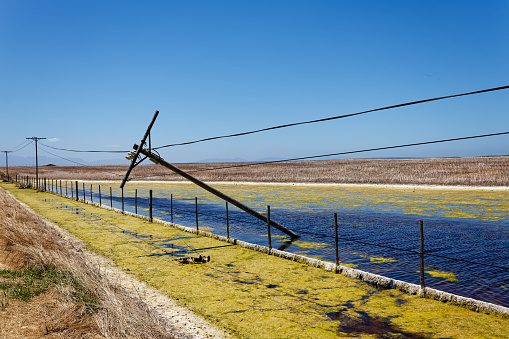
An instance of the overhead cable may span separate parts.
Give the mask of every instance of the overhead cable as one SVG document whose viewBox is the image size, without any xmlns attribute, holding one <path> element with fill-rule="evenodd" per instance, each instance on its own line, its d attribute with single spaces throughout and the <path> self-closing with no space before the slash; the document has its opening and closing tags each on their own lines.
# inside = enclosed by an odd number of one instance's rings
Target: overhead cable
<svg viewBox="0 0 509 339">
<path fill-rule="evenodd" d="M 69 149 L 59 148 L 40 143 L 42 145 L 46 147 L 51 148 L 57 150 L 73 152 L 88 153 L 126 153 L 130 151 L 125 150 L 127 151 L 121 150 L 123 151 L 117 151 L 97 150 L 79 150 Z"/>
<path fill-rule="evenodd" d="M 201 172 L 243 167 L 254 166 L 276 163 L 286 162 L 307 160 L 326 157 L 336 156 L 360 153 L 392 149 L 425 145 L 448 142 L 472 139 L 482 138 L 509 134 L 509 130 L 505 132 L 495 133 L 471 136 L 446 139 L 422 142 L 390 146 L 366 149 L 359 150 L 326 154 L 302 157 L 279 160 L 267 161 L 263 162 L 245 163 L 235 165 L 197 170 L 187 171 L 187 173 Z M 172 174 L 161 174 L 163 175 L 141 176 L 136 178 L 145 178 L 170 175 Z"/>
<path fill-rule="evenodd" d="M 87 166 L 87 165 L 71 160 L 57 155 L 46 150 L 42 149 L 40 150 L 51 155 L 55 156 L 59 158 L 76 164 L 80 166 Z"/>
<path fill-rule="evenodd" d="M 235 137 L 257 133 L 272 130 L 295 126 L 314 123 L 322 122 L 355 116 L 373 112 L 385 110 L 418 104 L 435 101 L 451 98 L 495 91 L 509 89 L 509 85 L 500 87 L 493 88 L 470 92 L 433 98 L 420 100 L 373 109 L 360 112 L 312 120 L 300 122 L 286 124 L 264 128 L 251 131 L 237 133 L 226 135 L 205 138 L 186 142 L 170 144 L 152 148 L 155 149 L 159 149 L 169 147 L 179 146 L 192 144 L 225 138 Z"/>
<path fill-rule="evenodd" d="M 40 150 L 51 155 L 55 156 L 59 158 L 76 164 L 80 166 L 88 166 L 88 165 L 80 163 L 70 159 L 63 157 L 60 156 L 43 149 Z M 104 173 L 108 173 L 117 176 L 123 176 L 123 174 L 116 173 L 107 171 L 104 171 Z"/>
<path fill-rule="evenodd" d="M 11 151 L 9 152 L 16 152 L 21 150 L 28 146 L 32 143 L 33 143 L 33 140 L 25 140 L 25 141 L 17 146 Z M 24 144 L 26 145 L 23 145 Z"/>
</svg>

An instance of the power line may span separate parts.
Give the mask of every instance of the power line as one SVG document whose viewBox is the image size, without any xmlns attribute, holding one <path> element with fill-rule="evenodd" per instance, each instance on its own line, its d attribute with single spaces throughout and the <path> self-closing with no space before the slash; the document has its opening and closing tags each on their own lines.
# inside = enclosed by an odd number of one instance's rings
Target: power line
<svg viewBox="0 0 509 339">
<path fill-rule="evenodd" d="M 59 158 L 76 164 L 80 166 L 88 166 L 88 165 L 77 162 L 61 156 L 55 154 L 43 149 L 40 149 L 44 152 Z M 123 174 L 122 174 L 106 171 L 103 172 L 106 173 L 112 174 L 118 176 L 123 176 Z M 46 145 L 41 144 L 41 145 L 46 146 Z"/>
<path fill-rule="evenodd" d="M 59 158 L 76 164 L 82 166 L 87 166 L 87 165 L 71 160 L 57 155 L 46 150 L 42 149 L 41 150 L 46 153 L 54 156 Z"/>
<path fill-rule="evenodd" d="M 79 150 L 69 149 L 59 148 L 51 146 L 44 144 L 41 143 L 43 146 L 57 150 L 73 152 L 88 153 L 126 153 L 130 151 L 115 151 L 97 150 Z"/>
<path fill-rule="evenodd" d="M 509 131 L 505 132 L 471 136 L 430 141 L 415 143 L 390 146 L 350 151 L 310 156 L 278 160 L 235 165 L 197 170 L 189 171 L 187 173 L 211 171 L 216 170 L 262 165 L 276 163 L 306 160 L 334 156 L 344 155 L 376 151 L 400 148 L 417 146 L 440 143 L 480 138 L 504 135 L 509 134 Z M 145 178 L 170 175 L 172 174 L 163 174 L 161 175 L 143 176 L 132 178 Z"/>
<path fill-rule="evenodd" d="M 500 87 L 492 88 L 477 91 L 445 96 L 427 99 L 415 101 L 394 105 L 378 108 L 360 112 L 336 116 L 313 120 L 279 125 L 256 130 L 225 135 L 212 137 L 185 142 L 165 145 L 153 148 L 154 149 L 159 149 L 169 147 L 179 146 L 192 144 L 225 138 L 235 137 L 257 133 L 272 130 L 295 126 L 314 123 L 322 122 L 360 115 L 373 112 L 385 110 L 418 104 L 435 101 L 451 98 L 495 91 L 507 89 L 509 88 L 509 86 L 504 86 Z"/>
<path fill-rule="evenodd" d="M 30 143 L 34 141 L 31 140 L 26 140 L 24 141 L 11 149 L 9 152 L 16 152 L 24 148 L 30 144 Z M 22 146 L 23 145 L 25 146 Z M 19 148 L 20 147 L 22 148 Z"/>
<path fill-rule="evenodd" d="M 31 140 L 29 142 L 24 145 L 24 146 L 14 150 L 11 152 L 16 152 L 21 150 L 28 146 L 35 141 Z"/>
</svg>

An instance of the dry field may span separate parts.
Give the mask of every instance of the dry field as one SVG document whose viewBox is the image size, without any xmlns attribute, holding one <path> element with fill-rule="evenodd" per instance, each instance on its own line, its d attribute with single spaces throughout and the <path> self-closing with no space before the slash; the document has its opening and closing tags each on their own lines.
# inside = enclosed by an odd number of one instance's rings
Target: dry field
<svg viewBox="0 0 509 339">
<path fill-rule="evenodd" d="M 42 218 L 26 208 L 0 187 L 0 337 L 5 338 L 157 338 L 173 338 L 168 334 L 164 320 L 139 299 L 130 295 L 103 275 L 97 264 L 89 261 L 78 244 L 73 244 L 71 239 L 66 239 Z"/>
<path fill-rule="evenodd" d="M 405 159 L 353 159 L 289 162 L 266 164 L 254 163 L 250 166 L 246 163 L 182 164 L 176 166 L 204 181 L 244 182 L 315 183 L 381 184 L 453 185 L 478 186 L 509 186 L 509 156 L 494 157 Z M 51 179 L 99 180 L 122 180 L 128 166 L 117 165 L 115 166 L 43 166 L 39 167 L 39 176 Z M 184 180 L 160 165 L 141 165 L 134 169 L 130 177 L 131 180 L 168 181 Z M 10 175 L 35 176 L 35 167 L 10 167 Z M 231 168 L 221 169 L 219 168 L 237 166 Z"/>
</svg>

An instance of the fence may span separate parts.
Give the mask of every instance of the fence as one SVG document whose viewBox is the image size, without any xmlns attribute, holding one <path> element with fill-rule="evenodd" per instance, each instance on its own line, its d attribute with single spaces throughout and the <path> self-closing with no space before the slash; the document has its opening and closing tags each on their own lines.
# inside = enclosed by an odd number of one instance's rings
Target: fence
<svg viewBox="0 0 509 339">
<path fill-rule="evenodd" d="M 127 200 L 134 209 L 134 214 L 142 216 L 138 212 L 141 203 L 148 199 L 148 219 L 153 222 L 154 203 L 153 192 L 151 188 L 147 198 L 140 197 L 138 189 L 134 189 L 134 196 L 128 198 L 124 194 L 124 189 L 120 190 L 119 194 L 114 195 L 111 185 L 109 189 L 109 194 L 104 195 L 100 185 L 96 185 L 96 191 L 91 183 L 87 191 L 84 181 L 80 186 L 78 181 L 49 180 L 45 178 L 41 178 L 38 186 L 34 178 L 28 177 L 19 178 L 16 176 L 15 181 L 22 187 L 30 187 L 68 197 L 77 201 L 95 201 L 102 205 L 104 201 L 109 201 L 109 206 L 113 208 L 113 202 L 121 207 L 121 211 L 125 213 L 125 204 Z M 419 281 L 422 291 L 426 291 L 427 279 L 433 279 L 425 275 L 425 263 L 431 258 L 438 258 L 466 264 L 488 267 L 507 272 L 509 267 L 494 264 L 484 263 L 474 260 L 457 258 L 433 253 L 426 251 L 424 222 L 419 220 L 419 237 L 418 250 L 407 249 L 399 247 L 340 236 L 340 226 L 338 222 L 338 214 L 334 213 L 331 218 L 334 229 L 333 234 L 307 231 L 301 228 L 298 233 L 330 240 L 333 244 L 335 264 L 339 266 L 339 250 L 341 246 L 340 241 L 394 251 L 415 257 L 415 267 L 419 267 Z M 200 220 L 207 219 L 215 219 L 226 226 L 226 237 L 230 240 L 231 222 L 248 224 L 259 232 L 264 226 L 259 223 L 232 217 L 227 201 L 225 205 L 224 215 L 220 216 L 200 211 L 197 197 L 187 199 L 186 203 L 194 202 L 194 210 L 178 207 L 174 204 L 185 199 L 176 200 L 170 193 L 169 204 L 169 215 L 171 223 L 174 223 L 174 219 L 185 214 L 193 217 L 197 234 L 200 232 Z M 268 222 L 265 226 L 267 233 L 267 246 L 272 250 L 272 236 L 270 224 L 271 212 L 270 206 L 267 206 L 267 214 Z M 503 299 L 501 303 L 509 303 L 509 299 Z M 280 249 L 285 250 L 284 245 Z M 192 219 L 188 218 L 188 222 Z"/>
</svg>

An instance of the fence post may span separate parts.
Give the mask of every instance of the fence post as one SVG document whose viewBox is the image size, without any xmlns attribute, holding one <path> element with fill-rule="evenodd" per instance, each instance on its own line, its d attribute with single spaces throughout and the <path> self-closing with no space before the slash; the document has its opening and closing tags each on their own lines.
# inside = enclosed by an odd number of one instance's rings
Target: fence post
<svg viewBox="0 0 509 339">
<path fill-rule="evenodd" d="M 112 189 L 110 185 L 110 207 L 113 208 L 112 205 L 112 199 L 113 201 L 112 196 Z"/>
<path fill-rule="evenodd" d="M 170 211 L 171 219 L 171 223 L 173 223 L 173 194 L 171 194 L 170 197 Z"/>
<path fill-rule="evenodd" d="M 227 236 L 228 240 L 230 238 L 229 233 L 229 215 L 228 206 L 228 202 L 224 202 L 226 203 L 226 216 L 227 232 Z"/>
<path fill-rule="evenodd" d="M 62 186 L 62 182 L 60 179 L 60 195 L 62 196 L 63 195 Z"/>
<path fill-rule="evenodd" d="M 90 197 L 92 204 L 93 202 L 93 188 L 91 183 L 90 188 Z"/>
<path fill-rule="evenodd" d="M 122 186 L 121 190 L 121 194 L 122 206 L 122 213 L 124 213 L 124 190 Z"/>
<path fill-rule="evenodd" d="M 85 203 L 86 201 L 86 194 L 85 183 L 82 184 L 83 188 L 83 199 Z"/>
<path fill-rule="evenodd" d="M 271 241 L 271 235 L 270 218 L 270 205 L 267 205 L 267 217 L 268 235 L 268 242 L 269 252 L 272 248 Z"/>
<path fill-rule="evenodd" d="M 198 208 L 197 197 L 195 197 L 195 215 L 196 223 L 197 235 L 199 231 L 198 216 Z"/>
<path fill-rule="evenodd" d="M 336 270 L 336 274 L 338 271 L 339 260 L 338 247 L 338 226 L 337 217 L 337 213 L 334 213 L 335 232 L 335 258 Z"/>
<path fill-rule="evenodd" d="M 152 197 L 152 190 L 149 190 L 149 219 L 151 223 L 153 221 L 152 210 L 152 202 L 153 204 Z"/>
<path fill-rule="evenodd" d="M 44 192 L 48 191 L 47 190 L 47 180 L 48 179 L 44 178 Z"/>
<path fill-rule="evenodd" d="M 421 292 L 421 296 L 425 296 L 425 288 L 424 267 L 424 238 L 423 225 L 423 221 L 421 220 L 419 221 L 420 239 L 420 253 L 419 251 L 420 257 L 420 274 Z"/>
<path fill-rule="evenodd" d="M 99 205 L 102 206 L 102 198 L 101 191 L 101 187 L 102 186 L 98 185 L 99 201 Z"/>
<path fill-rule="evenodd" d="M 137 189 L 135 189 L 135 212 L 136 216 L 138 214 L 137 211 Z"/>
<path fill-rule="evenodd" d="M 79 196 L 78 191 L 79 193 L 78 185 L 78 181 L 75 181 L 76 193 L 76 201 L 79 201 Z"/>
</svg>

